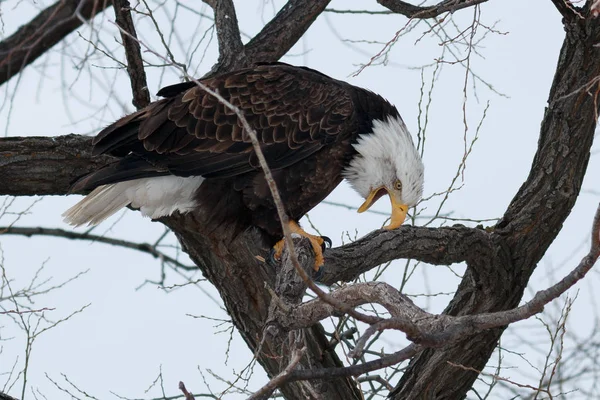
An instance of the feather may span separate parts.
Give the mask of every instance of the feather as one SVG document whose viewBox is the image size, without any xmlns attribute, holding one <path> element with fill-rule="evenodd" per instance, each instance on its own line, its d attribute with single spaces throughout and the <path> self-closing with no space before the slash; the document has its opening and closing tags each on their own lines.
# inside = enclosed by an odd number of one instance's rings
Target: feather
<svg viewBox="0 0 600 400">
<path fill-rule="evenodd" d="M 82 200 L 63 213 L 64 221 L 74 226 L 89 225 L 97 225 L 128 205 L 140 209 L 143 215 L 148 216 L 154 219 L 171 214 L 177 210 L 183 213 L 191 211 L 196 205 L 195 194 L 205 178 L 197 176 L 188 177 L 162 176 L 150 178 L 137 179 L 100 186 L 95 189 Z"/>
<path fill-rule="evenodd" d="M 66 223 L 77 227 L 85 224 L 92 225 L 96 225 L 103 221 L 130 203 L 125 191 L 121 191 L 123 185 L 117 184 L 106 185 L 100 186 L 95 189 L 82 200 L 62 214 Z"/>
</svg>

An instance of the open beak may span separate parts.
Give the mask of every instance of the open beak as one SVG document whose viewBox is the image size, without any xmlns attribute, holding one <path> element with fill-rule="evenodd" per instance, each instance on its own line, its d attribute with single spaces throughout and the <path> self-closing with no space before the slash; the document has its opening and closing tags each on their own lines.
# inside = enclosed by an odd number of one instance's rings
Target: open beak
<svg viewBox="0 0 600 400">
<path fill-rule="evenodd" d="M 380 198 L 385 194 L 389 195 L 391 201 L 392 209 L 391 219 L 389 225 L 384 226 L 384 229 L 390 230 L 395 229 L 401 226 L 405 220 L 408 210 L 408 206 L 397 201 L 396 197 L 389 193 L 385 187 L 379 187 L 371 191 L 363 204 L 359 207 L 358 212 L 361 213 L 367 210 Z"/>
</svg>

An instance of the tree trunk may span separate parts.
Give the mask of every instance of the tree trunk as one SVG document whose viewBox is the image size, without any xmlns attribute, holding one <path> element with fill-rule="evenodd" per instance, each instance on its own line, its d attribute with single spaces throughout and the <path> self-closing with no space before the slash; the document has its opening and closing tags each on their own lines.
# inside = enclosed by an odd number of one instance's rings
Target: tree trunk
<svg viewBox="0 0 600 400">
<path fill-rule="evenodd" d="M 531 275 L 542 257 L 561 229 L 579 194 L 589 159 L 596 126 L 598 108 L 597 97 L 600 72 L 600 26 L 595 19 L 578 19 L 572 23 L 565 23 L 566 32 L 541 129 L 538 147 L 529 176 L 512 201 L 502 219 L 491 234 L 496 251 L 468 262 L 467 270 L 453 299 L 444 312 L 450 315 L 462 315 L 507 310 L 518 305 Z M 477 377 L 476 373 L 448 365 L 448 361 L 481 371 L 491 356 L 504 329 L 495 329 L 464 340 L 454 345 L 438 349 L 427 349 L 414 358 L 403 375 L 393 395 L 393 399 L 463 399 Z M 504 161 L 509 162 L 509 154 Z"/>
</svg>

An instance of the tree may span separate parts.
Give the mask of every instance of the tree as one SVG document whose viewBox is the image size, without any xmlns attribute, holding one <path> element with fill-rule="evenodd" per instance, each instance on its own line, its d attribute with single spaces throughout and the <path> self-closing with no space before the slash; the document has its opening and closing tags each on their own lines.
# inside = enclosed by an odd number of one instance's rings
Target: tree
<svg viewBox="0 0 600 400">
<path fill-rule="evenodd" d="M 518 308 L 530 278 L 546 250 L 555 239 L 579 195 L 590 155 L 598 113 L 597 90 L 600 62 L 597 44 L 600 37 L 600 25 L 592 16 L 593 0 L 580 7 L 563 0 L 551 1 L 562 15 L 566 34 L 541 127 L 536 154 L 528 176 L 494 227 L 428 227 L 406 226 L 391 233 L 379 230 L 349 244 L 327 251 L 322 284 L 332 286 L 339 282 L 351 282 L 363 273 L 389 261 L 403 257 L 442 266 L 465 261 L 466 269 L 454 296 L 440 316 L 427 314 L 392 286 L 381 283 L 355 283 L 324 294 L 308 280 L 297 279 L 293 252 L 288 254 L 279 270 L 257 260 L 256 255 L 267 255 L 259 233 L 248 230 L 227 247 L 202 230 L 203 212 L 162 218 L 160 222 L 174 232 L 186 253 L 220 294 L 233 323 L 272 380 L 256 397 L 269 396 L 276 387 L 289 399 L 317 398 L 330 399 L 362 398 L 354 376 L 411 358 L 393 392 L 396 399 L 439 398 L 463 398 L 484 368 L 508 324 L 534 314 L 576 282 L 592 266 L 600 251 L 599 216 L 594 220 L 591 251 L 570 276 L 524 305 Z M 0 194 L 14 196 L 67 194 L 72 180 L 110 161 L 110 157 L 91 158 L 89 136 L 69 135 L 52 137 L 7 137 L 0 140 L 0 179 Z M 213 8 L 219 51 L 218 60 L 209 74 L 237 69 L 258 62 L 277 61 L 295 45 L 319 15 L 323 13 L 330 1 L 291 0 L 244 45 L 232 1 L 205 1 Z M 0 82 L 5 83 L 85 21 L 107 9 L 108 2 L 85 1 L 62 1 L 45 10 L 0 44 Z M 359 345 L 384 328 L 402 330 L 414 343 L 399 352 L 345 368 L 317 321 L 344 312 L 370 326 L 358 340 Z M 135 107 L 143 107 L 149 100 L 143 65 L 144 41 L 138 42 L 127 3 L 114 1 L 117 20 L 122 33 Z M 386 10 L 408 17 L 407 27 L 419 20 L 429 21 L 434 28 L 465 8 L 477 11 L 484 0 L 446 1 L 422 7 L 395 0 L 378 0 Z M 355 310 L 366 302 L 383 305 L 392 316 L 389 320 Z M 301 265 L 310 265 L 312 255 L 300 241 L 296 253 Z M 313 300 L 300 304 L 306 284 L 319 295 Z M 368 64 L 375 63 L 406 28 L 402 29 Z M 22 230 L 20 234 L 64 234 L 58 232 Z M 8 227 L 4 233 L 19 233 L 18 227 Z M 162 62 L 177 65 L 169 54 Z M 358 345 L 355 354 L 361 356 Z"/>
</svg>

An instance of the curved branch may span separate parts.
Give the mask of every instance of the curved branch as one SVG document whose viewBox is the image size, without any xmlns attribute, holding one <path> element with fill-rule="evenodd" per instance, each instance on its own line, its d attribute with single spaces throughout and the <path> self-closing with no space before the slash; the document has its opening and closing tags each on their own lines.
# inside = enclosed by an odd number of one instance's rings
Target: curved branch
<svg viewBox="0 0 600 400">
<path fill-rule="evenodd" d="M 246 55 L 248 59 L 248 64 L 252 64 L 258 62 L 273 61 L 277 61 L 293 47 L 330 2 L 330 0 L 290 0 L 277 14 L 246 46 Z"/>
<path fill-rule="evenodd" d="M 25 67 L 33 62 L 50 48 L 61 41 L 68 35 L 83 24 L 81 18 L 88 21 L 113 4 L 109 0 L 61 0 L 39 13 L 34 19 L 20 28 L 11 36 L 0 42 L 0 85 L 6 82 L 12 77 L 21 72 Z"/>
<path fill-rule="evenodd" d="M 433 18 L 444 13 L 449 12 L 451 13 L 466 8 L 489 1 L 487 0 L 445 0 L 431 6 L 416 6 L 408 2 L 397 0 L 377 0 L 378 3 L 395 13 L 401 14 L 409 18 L 420 19 L 424 19 Z"/>
<path fill-rule="evenodd" d="M 339 281 L 351 281 L 361 274 L 380 264 L 399 258 L 412 258 L 433 264 L 444 265 L 465 261 L 469 262 L 476 258 L 485 258 L 494 248 L 489 234 L 485 230 L 457 225 L 440 229 L 406 226 L 394 231 L 377 230 L 354 242 L 325 252 L 325 266 L 320 282 L 329 285 Z M 91 157 L 91 138 L 77 135 L 67 135 L 54 137 L 22 137 L 0 138 L 0 195 L 63 195 L 68 193 L 70 183 L 84 174 L 99 168 L 114 159 L 109 156 Z"/>
<path fill-rule="evenodd" d="M 405 332 L 410 340 L 415 342 L 400 352 L 374 361 L 343 368 L 333 368 L 290 372 L 277 383 L 279 385 L 299 379 L 311 379 L 342 376 L 354 376 L 392 365 L 392 361 L 399 362 L 419 352 L 424 346 L 435 347 L 445 346 L 463 340 L 473 340 L 473 335 L 485 330 L 504 326 L 530 317 L 542 311 L 544 306 L 564 293 L 587 274 L 600 256 L 600 204 L 596 211 L 591 232 L 591 244 L 589 252 L 567 276 L 550 288 L 537 292 L 532 300 L 519 307 L 510 310 L 491 313 L 457 316 L 431 314 L 416 306 L 410 299 L 388 284 L 381 282 L 362 283 L 344 287 L 330 293 L 331 297 L 351 307 L 372 303 L 382 305 L 393 316 L 371 325 L 364 335 L 358 340 L 356 348 L 352 352 L 351 356 L 358 358 L 362 355 L 362 345 L 376 330 L 395 329 Z M 336 308 L 320 299 L 315 299 L 299 305 L 289 305 L 274 311 L 272 324 L 277 323 L 279 328 L 289 331 L 312 325 L 336 313 Z M 309 244 L 298 242 L 298 248 L 308 252 Z M 307 258 L 304 267 L 310 267 L 311 258 Z M 474 370 L 469 367 L 466 371 Z"/>
<path fill-rule="evenodd" d="M 411 358 L 420 352 L 423 348 L 417 345 L 411 344 L 398 352 L 367 362 L 346 367 L 334 368 L 308 369 L 297 369 L 288 375 L 286 380 L 283 383 L 305 380 L 313 380 L 318 379 L 329 380 L 342 377 L 357 376 L 373 371 L 382 369 L 394 365 Z"/>
<path fill-rule="evenodd" d="M 590 236 L 591 243 L 589 252 L 571 272 L 560 281 L 547 289 L 537 292 L 531 301 L 511 310 L 462 316 L 436 315 L 429 313 L 415 305 L 410 298 L 385 282 L 374 282 L 360 283 L 338 289 L 328 294 L 332 298 L 352 308 L 372 302 L 383 306 L 393 318 L 376 322 L 387 321 L 386 329 L 393 328 L 405 332 L 409 338 L 418 344 L 428 346 L 439 346 L 448 344 L 460 338 L 473 335 L 485 329 L 500 327 L 528 318 L 542 311 L 545 305 L 557 298 L 582 279 L 591 269 L 600 255 L 600 203 L 594 217 Z M 288 305 L 285 310 L 277 312 L 275 318 L 280 327 L 287 331 L 310 326 L 340 311 L 335 306 L 325 300 L 318 298 L 298 305 Z M 308 241 L 298 241 L 297 246 L 305 252 L 310 251 Z M 309 268 L 313 259 L 304 256 L 302 268 Z"/>
<path fill-rule="evenodd" d="M 494 249 L 494 245 L 489 234 L 485 230 L 457 225 L 453 227 L 431 228 L 404 226 L 394 231 L 384 230 L 377 230 L 354 242 L 325 252 L 325 267 L 321 278 L 319 282 L 327 285 L 331 285 L 339 281 L 349 282 L 355 279 L 361 274 L 377 266 L 396 259 L 414 259 L 437 265 L 448 265 L 465 261 L 477 265 L 476 260 L 490 257 Z"/>
<path fill-rule="evenodd" d="M 451 315 L 462 315 L 494 312 L 513 309 L 518 305 L 531 275 L 542 257 L 561 229 L 579 194 L 588 163 L 596 125 L 599 104 L 597 98 L 600 89 L 600 50 L 596 45 L 600 40 L 600 25 L 597 21 L 588 19 L 565 25 L 566 34 L 541 128 L 537 151 L 529 175 L 490 236 L 495 245 L 495 251 L 492 258 L 478 260 L 478 264 L 485 267 L 485 274 L 469 265 L 455 296 L 443 313 Z M 441 349 L 426 349 L 413 359 L 392 396 L 396 399 L 417 399 L 428 396 L 456 398 L 461 392 L 464 397 L 478 376 L 471 371 L 453 368 L 447 361 L 482 370 L 493 351 L 504 328 L 500 327 L 477 334 L 476 340 L 469 338 Z"/>
<path fill-rule="evenodd" d="M 97 235 L 86 232 L 80 233 L 61 229 L 37 227 L 19 227 L 9 226 L 7 227 L 0 227 L 0 235 L 17 235 L 29 237 L 36 236 L 49 236 L 58 237 L 75 240 L 83 240 L 102 243 L 139 251 L 150 255 L 160 260 L 171 264 L 175 267 L 185 270 L 192 271 L 198 270 L 198 266 L 192 266 L 186 265 L 175 259 L 159 251 L 152 245 L 148 243 L 139 243 Z"/>
<path fill-rule="evenodd" d="M 410 299 L 388 284 L 383 282 L 367 282 L 344 287 L 331 292 L 330 296 L 338 301 L 343 303 L 350 307 L 355 307 L 366 304 L 375 303 L 383 306 L 395 318 L 404 320 L 408 323 L 413 320 L 433 316 L 414 304 Z M 286 310 L 280 309 L 275 318 L 278 325 L 283 329 L 289 331 L 310 326 L 326 318 L 339 313 L 337 308 L 321 299 L 317 298 L 296 306 L 290 305 Z M 408 325 L 405 329 L 399 329 L 410 335 L 412 330 Z"/>
</svg>

